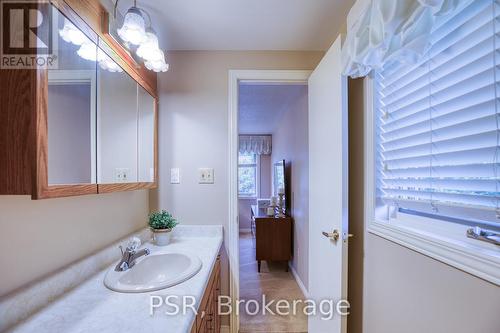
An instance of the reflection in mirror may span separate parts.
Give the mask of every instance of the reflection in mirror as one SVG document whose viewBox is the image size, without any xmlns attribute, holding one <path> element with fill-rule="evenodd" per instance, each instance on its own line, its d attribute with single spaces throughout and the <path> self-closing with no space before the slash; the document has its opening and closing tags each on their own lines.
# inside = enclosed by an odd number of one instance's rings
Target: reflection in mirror
<svg viewBox="0 0 500 333">
<path fill-rule="evenodd" d="M 63 15 L 56 8 L 52 7 L 53 26 L 54 38 L 57 42 L 53 44 L 54 52 L 57 56 L 57 68 L 48 70 L 48 185 L 63 184 L 77 184 L 96 183 L 96 143 L 95 129 L 96 101 L 96 63 L 88 57 L 96 57 L 97 51 L 96 45 L 79 30 Z M 85 53 L 81 52 L 82 47 L 86 48 Z"/>
<path fill-rule="evenodd" d="M 138 92 L 138 127 L 139 131 L 138 136 L 138 154 L 139 182 L 154 182 L 155 178 L 154 153 L 155 116 L 155 99 L 143 88 L 139 85 Z"/>
<path fill-rule="evenodd" d="M 138 131 L 137 108 L 137 83 L 108 56 L 103 51 L 99 49 L 98 84 L 98 152 L 97 156 L 98 170 L 98 184 L 138 182 L 138 144 L 137 135 Z"/>
</svg>

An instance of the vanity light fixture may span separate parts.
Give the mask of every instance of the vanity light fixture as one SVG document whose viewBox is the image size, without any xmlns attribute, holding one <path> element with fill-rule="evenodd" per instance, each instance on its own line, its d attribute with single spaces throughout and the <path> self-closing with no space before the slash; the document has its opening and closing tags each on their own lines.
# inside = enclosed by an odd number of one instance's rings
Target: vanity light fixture
<svg viewBox="0 0 500 333">
<path fill-rule="evenodd" d="M 147 69 L 157 72 L 164 72 L 168 70 L 169 66 L 166 62 L 164 53 L 159 47 L 159 43 L 157 35 L 151 27 L 151 17 L 144 9 L 137 7 L 136 0 L 134 0 L 133 6 L 127 10 L 122 27 L 117 29 L 118 36 L 120 37 L 125 44 L 126 48 L 133 52 L 135 51 L 136 55 L 144 60 L 144 64 Z M 114 8 L 114 16 L 116 20 L 116 13 L 118 2 L 120 0 L 116 0 Z M 146 23 L 143 14 L 148 18 L 148 26 L 146 29 Z"/>
</svg>

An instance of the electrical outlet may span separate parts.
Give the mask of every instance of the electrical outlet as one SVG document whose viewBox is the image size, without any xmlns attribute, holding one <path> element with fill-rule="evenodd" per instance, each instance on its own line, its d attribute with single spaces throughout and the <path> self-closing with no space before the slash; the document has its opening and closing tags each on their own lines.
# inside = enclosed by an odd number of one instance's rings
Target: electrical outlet
<svg viewBox="0 0 500 333">
<path fill-rule="evenodd" d="M 213 184 L 214 182 L 214 169 L 212 168 L 199 168 L 199 183 L 202 184 Z"/>
<path fill-rule="evenodd" d="M 115 168 L 114 177 L 115 182 L 128 182 L 130 177 L 130 169 L 128 168 Z"/>
<path fill-rule="evenodd" d="M 171 168 L 170 173 L 170 183 L 173 184 L 180 184 L 180 169 L 178 168 Z"/>
</svg>

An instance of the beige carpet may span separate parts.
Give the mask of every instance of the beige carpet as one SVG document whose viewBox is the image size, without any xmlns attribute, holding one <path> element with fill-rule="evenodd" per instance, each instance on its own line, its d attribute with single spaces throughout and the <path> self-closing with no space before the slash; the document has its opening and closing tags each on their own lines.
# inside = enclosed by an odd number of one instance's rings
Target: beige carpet
<svg viewBox="0 0 500 333">
<path fill-rule="evenodd" d="M 283 299 L 288 300 L 291 305 L 293 300 L 302 300 L 305 298 L 291 273 L 285 271 L 285 262 L 277 262 L 269 263 L 262 260 L 261 271 L 260 275 L 257 271 L 257 263 L 255 259 L 255 242 L 250 233 L 240 233 L 240 300 L 257 300 L 260 304 L 264 293 L 267 301 L 272 299 L 277 300 Z M 303 307 L 299 303 L 297 307 L 296 315 L 273 315 L 268 313 L 264 315 L 260 312 L 255 315 L 250 315 L 245 312 L 243 306 L 240 307 L 240 333 L 249 333 L 264 332 L 271 333 L 275 332 L 286 333 L 299 333 L 307 332 L 307 317 L 303 312 Z M 270 309 L 276 313 L 275 302 Z M 255 307 L 250 307 L 251 312 Z"/>
</svg>

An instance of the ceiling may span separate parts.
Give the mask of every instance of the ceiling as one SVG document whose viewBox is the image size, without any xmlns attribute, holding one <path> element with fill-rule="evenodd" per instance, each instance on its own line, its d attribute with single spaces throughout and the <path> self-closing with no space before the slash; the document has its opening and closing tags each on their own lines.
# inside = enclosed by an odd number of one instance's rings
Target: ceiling
<svg viewBox="0 0 500 333">
<path fill-rule="evenodd" d="M 138 0 L 137 5 L 150 13 L 153 23 L 153 27 L 160 36 L 160 48 L 168 50 L 327 50 L 333 42 L 345 20 L 348 12 L 355 0 L 192 0 Z M 132 5 L 132 1 L 125 1 L 121 0 L 118 7 L 120 12 L 124 13 Z"/>
<path fill-rule="evenodd" d="M 261 84 L 240 84 L 239 91 L 239 134 L 272 134 L 283 117 L 285 112 L 290 109 L 290 105 L 295 104 L 300 97 L 307 93 L 307 85 L 289 84 L 277 84 L 273 85 Z"/>
</svg>

